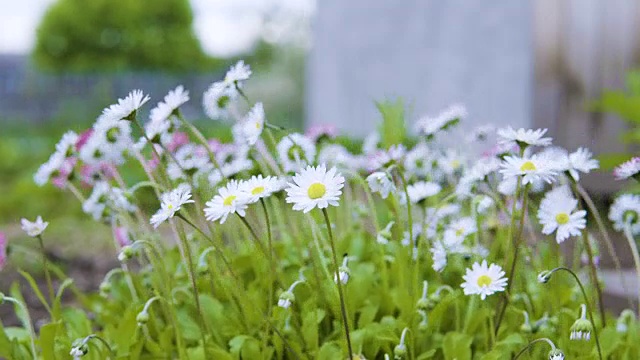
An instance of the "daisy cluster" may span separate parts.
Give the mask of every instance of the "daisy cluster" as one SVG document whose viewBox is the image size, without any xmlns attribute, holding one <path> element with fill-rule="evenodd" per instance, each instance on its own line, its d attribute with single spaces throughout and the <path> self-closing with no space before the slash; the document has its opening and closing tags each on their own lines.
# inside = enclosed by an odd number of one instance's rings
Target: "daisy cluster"
<svg viewBox="0 0 640 360">
<path fill-rule="evenodd" d="M 419 326 L 426 327 L 428 314 L 442 299 L 441 291 L 458 292 L 484 301 L 497 292 L 509 293 L 514 282 L 518 249 L 531 253 L 538 243 L 560 243 L 581 237 L 589 249 L 587 263 L 593 265 L 599 243 L 587 234 L 587 199 L 580 181 L 600 165 L 586 147 L 569 150 L 554 145 L 546 129 L 498 128 L 490 124 L 477 127 L 452 147 L 446 140 L 469 115 L 462 105 L 454 105 L 437 114 L 417 117 L 414 128 L 416 136 L 402 144 L 386 144 L 383 134 L 372 133 L 361 142 L 348 143 L 337 137 L 337 128 L 326 125 L 313 127 L 304 132 L 290 131 L 268 121 L 263 103 L 250 101 L 244 90 L 253 72 L 242 60 L 228 70 L 224 78 L 211 84 L 203 95 L 203 112 L 213 120 L 227 121 L 233 135 L 229 141 L 206 137 L 182 116 L 180 107 L 191 99 L 183 85 L 172 89 L 150 110 L 147 121 L 141 121 L 143 109 L 151 97 L 138 89 L 104 109 L 90 128 L 80 134 L 66 132 L 50 157 L 33 176 L 39 186 L 49 182 L 72 193 L 82 204 L 83 211 L 97 221 L 111 225 L 123 264 L 135 257 L 141 241 L 157 231 L 171 230 L 181 245 L 182 268 L 192 267 L 188 241 L 201 235 L 213 244 L 199 254 L 198 273 L 209 273 L 208 254 L 215 252 L 229 267 L 224 274 L 234 273 L 223 247 L 241 241 L 232 222 L 245 226 L 267 259 L 290 256 L 290 248 L 300 249 L 300 257 L 281 259 L 280 268 L 302 267 L 296 280 L 285 283 L 272 262 L 270 296 L 274 297 L 274 283 L 283 290 L 273 303 L 289 312 L 296 311 L 298 285 L 312 282 L 304 277 L 304 268 L 317 265 L 312 258 L 316 255 L 322 271 L 338 289 L 342 316 L 346 317 L 342 286 L 353 286 L 367 266 L 378 267 L 386 281 L 395 282 L 386 272 L 392 269 L 402 274 L 400 283 L 415 281 L 411 277 L 427 276 L 445 284 L 431 292 L 426 279 L 416 310 L 422 318 Z M 622 194 L 615 199 L 608 214 L 614 228 L 632 237 L 640 233 L 640 195 Z M 338 248 L 347 252 L 373 248 L 379 260 L 363 265 L 368 260 L 345 253 L 340 264 L 332 231 L 354 223 L 338 241 Z M 640 159 L 635 157 L 616 168 L 613 174 L 619 180 L 638 180 Z M 23 230 L 30 236 L 39 238 L 48 224 L 39 217 L 34 223 L 23 219 Z M 581 322 L 571 332 L 570 339 L 590 341 L 591 332 L 583 311 Z M 126 168 L 147 176 L 145 180 L 131 185 L 122 172 Z M 6 260 L 6 241 L 0 237 L 0 268 Z M 396 348 L 400 359 L 407 350 L 403 339 Z M 141 201 L 143 188 L 157 205 Z M 266 232 L 256 220 L 259 212 L 264 212 Z M 273 232 L 269 213 L 281 223 Z M 144 310 L 138 326 L 145 326 L 149 314 Z M 539 281 L 547 283 L 552 273 L 545 272 Z M 404 288 L 390 297 L 404 297 Z M 258 271 L 243 278 L 260 278 Z M 508 242 L 495 244 L 497 238 L 508 238 Z M 556 360 L 565 356 L 552 351 Z M 529 235 L 518 243 L 526 229 Z M 261 245 L 269 239 L 268 251 Z M 396 270 L 404 265 L 412 270 Z"/>
</svg>

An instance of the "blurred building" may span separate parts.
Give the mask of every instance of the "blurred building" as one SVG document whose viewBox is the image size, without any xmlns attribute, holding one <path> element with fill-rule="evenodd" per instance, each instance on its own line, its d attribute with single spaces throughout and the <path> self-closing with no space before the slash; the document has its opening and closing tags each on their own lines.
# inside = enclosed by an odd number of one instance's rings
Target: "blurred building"
<svg viewBox="0 0 640 360">
<path fill-rule="evenodd" d="M 579 146 L 587 146 L 597 153 L 624 151 L 618 137 L 625 125 L 613 116 L 586 112 L 587 101 L 596 98 L 604 88 L 622 88 L 625 71 L 637 63 L 640 46 L 640 3 L 636 0 L 536 0 L 526 1 L 498 0 L 489 2 L 481 0 L 409 0 L 401 2 L 389 0 L 318 1 L 314 32 L 314 46 L 309 57 L 307 77 L 307 118 L 310 123 L 329 122 L 351 133 L 363 135 L 374 129 L 379 117 L 373 101 L 389 97 L 401 96 L 410 104 L 409 122 L 424 114 L 435 114 L 451 103 L 460 102 L 466 105 L 470 114 L 468 126 L 490 123 L 500 125 L 547 127 L 558 144 L 573 150 Z M 587 179 L 590 188 L 597 190 L 611 189 L 614 185 L 610 176 L 596 174 Z"/>
</svg>

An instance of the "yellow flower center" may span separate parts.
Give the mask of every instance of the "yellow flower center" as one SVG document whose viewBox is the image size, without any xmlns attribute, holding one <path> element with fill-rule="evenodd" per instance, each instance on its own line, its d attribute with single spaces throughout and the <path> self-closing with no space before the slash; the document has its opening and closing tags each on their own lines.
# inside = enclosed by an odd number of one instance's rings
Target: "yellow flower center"
<svg viewBox="0 0 640 360">
<path fill-rule="evenodd" d="M 265 189 L 263 186 L 259 186 L 255 188 L 251 191 L 252 196 L 253 195 L 257 195 L 263 193 Z"/>
<path fill-rule="evenodd" d="M 256 122 L 255 125 L 256 129 L 258 129 L 258 131 L 261 127 L 261 126 L 260 122 Z"/>
<path fill-rule="evenodd" d="M 458 236 L 461 236 L 463 234 L 464 230 L 460 228 L 461 229 L 457 229 L 455 233 L 457 237 Z"/>
<path fill-rule="evenodd" d="M 325 195 L 326 191 L 326 188 L 324 184 L 320 183 L 314 183 L 309 186 L 308 191 L 308 195 L 310 199 L 316 199 L 320 198 Z"/>
<path fill-rule="evenodd" d="M 168 211 L 169 210 L 173 210 L 174 207 L 173 204 L 169 203 L 167 206 Z"/>
<path fill-rule="evenodd" d="M 223 205 L 226 206 L 231 206 L 233 201 L 237 198 L 236 197 L 235 195 L 231 195 L 227 197 L 223 200 Z"/>
<path fill-rule="evenodd" d="M 568 214 L 566 213 L 558 213 L 555 218 L 557 223 L 561 225 L 563 225 L 569 222 L 570 218 Z"/>
<path fill-rule="evenodd" d="M 521 165 L 520 170 L 523 171 L 533 171 L 537 170 L 537 169 L 534 163 L 530 161 L 527 161 Z"/>
<path fill-rule="evenodd" d="M 478 277 L 477 282 L 478 286 L 481 287 L 489 286 L 493 281 L 492 281 L 491 277 L 490 277 L 486 275 L 480 275 L 482 276 Z"/>
<path fill-rule="evenodd" d="M 454 160 L 450 162 L 450 166 L 453 168 L 457 168 L 461 165 L 459 160 Z"/>
</svg>

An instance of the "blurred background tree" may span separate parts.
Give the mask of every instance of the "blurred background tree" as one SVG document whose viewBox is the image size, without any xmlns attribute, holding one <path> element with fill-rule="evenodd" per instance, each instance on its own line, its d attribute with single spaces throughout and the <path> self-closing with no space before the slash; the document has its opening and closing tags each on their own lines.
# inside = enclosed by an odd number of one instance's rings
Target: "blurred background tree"
<svg viewBox="0 0 640 360">
<path fill-rule="evenodd" d="M 152 2 L 124 0 L 58 0 L 48 9 L 37 30 L 37 37 L 32 56 L 37 66 L 45 70 L 58 72 L 69 71 L 80 72 L 91 71 L 148 70 L 160 70 L 174 72 L 213 70 L 224 66 L 225 61 L 209 57 L 203 51 L 199 41 L 193 30 L 193 15 L 189 0 L 156 0 Z"/>
</svg>

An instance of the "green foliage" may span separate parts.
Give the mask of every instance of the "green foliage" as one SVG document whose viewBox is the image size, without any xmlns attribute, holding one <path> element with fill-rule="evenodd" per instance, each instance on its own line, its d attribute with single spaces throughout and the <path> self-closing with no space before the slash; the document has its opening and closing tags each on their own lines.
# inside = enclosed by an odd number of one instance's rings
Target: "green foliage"
<svg viewBox="0 0 640 360">
<path fill-rule="evenodd" d="M 616 114 L 629 125 L 628 129 L 620 134 L 620 138 L 623 143 L 627 144 L 632 148 L 640 145 L 640 71 L 630 71 L 626 76 L 626 89 L 620 90 L 607 90 L 603 92 L 600 98 L 593 101 L 589 104 L 589 109 L 592 111 Z M 611 169 L 630 158 L 633 155 L 629 153 L 606 153 L 600 155 L 601 168 L 606 169 Z"/>
<path fill-rule="evenodd" d="M 192 28 L 193 14 L 188 0 L 156 0 L 151 3 L 143 0 L 57 0 L 47 11 L 38 27 L 36 43 L 33 53 L 33 57 L 37 65 L 44 69 L 55 71 L 96 71 L 141 70 L 195 71 L 219 66 L 220 62 L 209 58 L 204 54 Z"/>
<path fill-rule="evenodd" d="M 405 106 L 402 99 L 398 98 L 395 101 L 387 100 L 375 103 L 382 117 L 382 121 L 379 125 L 379 132 L 381 136 L 381 141 L 384 149 L 386 149 L 395 144 L 402 144 L 404 141 L 406 136 L 405 113 Z"/>
</svg>

